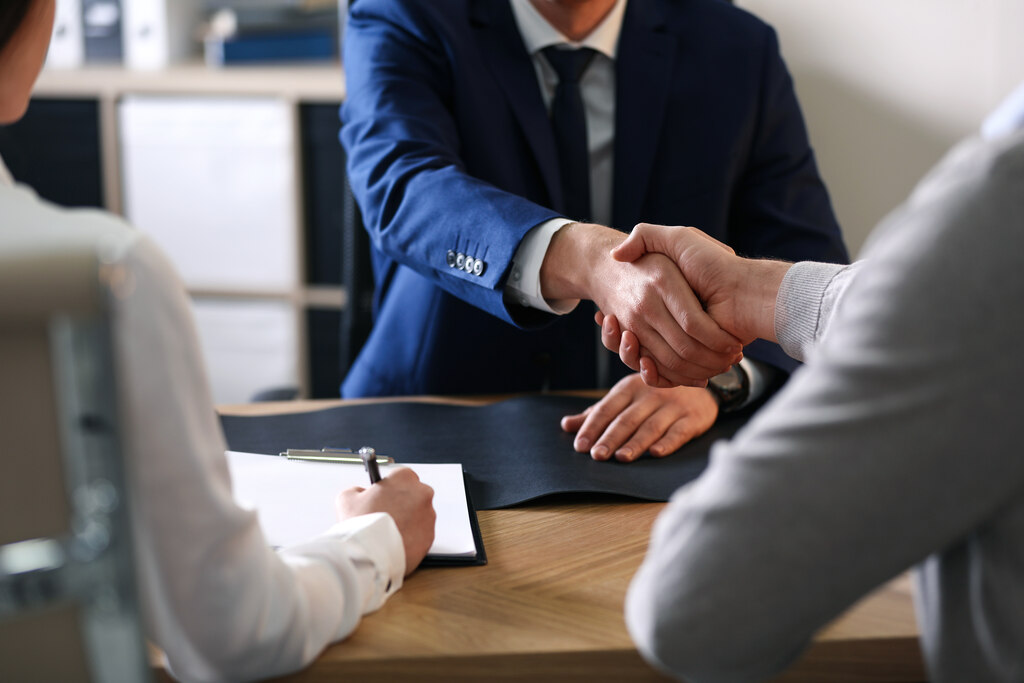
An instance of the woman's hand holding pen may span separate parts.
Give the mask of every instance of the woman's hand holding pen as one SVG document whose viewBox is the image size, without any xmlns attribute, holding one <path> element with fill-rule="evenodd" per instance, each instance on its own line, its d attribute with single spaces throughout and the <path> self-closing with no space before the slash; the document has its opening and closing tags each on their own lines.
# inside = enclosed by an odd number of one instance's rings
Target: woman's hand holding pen
<svg viewBox="0 0 1024 683">
<path fill-rule="evenodd" d="M 341 492 L 336 499 L 335 506 L 339 520 L 376 512 L 387 512 L 394 520 L 402 536 L 406 560 L 406 575 L 410 574 L 422 561 L 434 540 L 436 514 L 432 505 L 433 489 L 420 481 L 415 472 L 407 468 L 395 468 L 384 478 L 367 488 L 355 487 Z"/>
</svg>

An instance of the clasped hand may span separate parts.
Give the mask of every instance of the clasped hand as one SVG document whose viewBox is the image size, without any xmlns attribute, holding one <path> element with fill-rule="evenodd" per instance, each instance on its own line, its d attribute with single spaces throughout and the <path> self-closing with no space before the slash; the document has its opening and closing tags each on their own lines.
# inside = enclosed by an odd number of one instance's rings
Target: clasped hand
<svg viewBox="0 0 1024 683">
<path fill-rule="evenodd" d="M 554 299 L 592 299 L 604 314 L 614 316 L 621 325 L 635 334 L 644 351 L 644 356 L 652 358 L 661 376 L 672 386 L 705 386 L 707 378 L 724 371 L 741 358 L 743 344 L 735 336 L 725 331 L 710 317 L 694 294 L 676 263 L 668 255 L 659 253 L 634 253 L 628 261 L 613 259 L 613 248 L 623 242 L 623 234 L 610 228 L 589 224 L 570 224 L 559 230 L 553 238 L 541 270 L 545 298 Z"/>
<path fill-rule="evenodd" d="M 616 261 L 637 263 L 652 253 L 664 254 L 677 265 L 688 284 L 703 303 L 703 312 L 719 326 L 745 345 L 757 338 L 775 341 L 774 324 L 775 301 L 779 287 L 791 264 L 779 261 L 745 259 L 737 256 L 731 248 L 697 229 L 690 227 L 673 227 L 639 224 L 628 238 L 614 249 L 611 255 Z M 642 336 L 636 335 L 630 324 L 610 313 L 606 315 L 599 311 L 595 319 L 602 328 L 602 341 L 608 349 L 619 353 L 623 362 L 632 369 L 640 371 L 645 381 L 651 386 L 668 387 L 675 385 L 675 368 L 666 368 L 658 357 L 646 349 Z"/>
<path fill-rule="evenodd" d="M 646 451 L 656 456 L 667 455 L 710 428 L 717 416 L 717 404 L 709 392 L 689 387 L 706 385 L 706 380 L 739 360 L 739 353 L 722 368 L 713 364 L 722 357 L 707 345 L 722 341 L 717 333 L 727 333 L 732 341 L 745 344 L 757 337 L 773 338 L 774 295 L 789 264 L 768 261 L 755 262 L 737 257 L 730 247 L 694 228 L 640 225 L 609 253 L 616 262 L 635 266 L 635 272 L 626 272 L 620 281 L 620 297 L 610 297 L 608 307 L 595 295 L 600 310 L 596 316 L 606 348 L 618 352 L 624 364 L 641 373 L 619 381 L 603 399 L 580 414 L 563 417 L 562 429 L 578 433 L 573 447 L 600 460 L 611 457 L 630 462 Z M 662 305 L 649 302 L 629 307 L 629 301 L 638 301 L 633 287 L 654 257 L 670 260 L 676 272 L 662 272 L 656 291 L 669 293 Z M 678 324 L 674 327 L 663 320 L 666 313 Z M 752 291 L 766 296 L 751 296 Z"/>
</svg>

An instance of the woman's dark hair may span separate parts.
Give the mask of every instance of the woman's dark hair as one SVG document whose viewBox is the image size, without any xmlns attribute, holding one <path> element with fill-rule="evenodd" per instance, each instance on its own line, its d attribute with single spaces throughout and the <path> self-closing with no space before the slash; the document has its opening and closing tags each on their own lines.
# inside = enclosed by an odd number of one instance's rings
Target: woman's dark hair
<svg viewBox="0 0 1024 683">
<path fill-rule="evenodd" d="M 0 0 L 0 52 L 4 49 L 21 24 L 29 8 L 35 0 Z"/>
</svg>

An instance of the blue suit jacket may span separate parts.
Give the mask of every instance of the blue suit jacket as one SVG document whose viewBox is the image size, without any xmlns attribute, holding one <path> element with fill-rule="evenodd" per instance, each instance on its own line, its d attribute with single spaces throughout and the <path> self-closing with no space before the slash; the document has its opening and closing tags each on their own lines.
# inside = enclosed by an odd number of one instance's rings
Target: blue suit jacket
<svg viewBox="0 0 1024 683">
<path fill-rule="evenodd" d="M 506 0 L 358 0 L 352 9 L 344 44 L 347 98 L 342 110 L 341 138 L 347 152 L 349 178 L 371 237 L 376 284 L 374 329 L 343 384 L 343 396 L 507 392 L 594 386 L 595 327 L 588 304 L 559 319 L 504 302 L 503 289 L 513 256 L 526 231 L 559 213 L 562 201 L 554 139 L 533 68 Z M 774 31 L 755 17 L 718 0 L 632 0 L 627 7 L 616 59 L 617 76 L 613 227 L 628 231 L 638 222 L 697 226 L 745 254 L 797 260 L 845 261 L 846 254 L 824 185 L 819 177 L 789 75 L 780 57 Z M 749 347 L 746 354 L 788 369 L 793 364 L 776 346 Z M 449 251 L 483 261 L 481 274 L 451 267 Z"/>
</svg>

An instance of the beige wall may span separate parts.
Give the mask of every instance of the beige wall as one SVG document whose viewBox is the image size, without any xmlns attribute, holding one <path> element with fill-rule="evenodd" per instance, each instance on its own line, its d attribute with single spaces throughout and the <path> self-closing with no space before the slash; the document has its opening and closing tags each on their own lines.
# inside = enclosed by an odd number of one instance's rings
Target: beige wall
<svg viewBox="0 0 1024 683">
<path fill-rule="evenodd" d="M 770 22 L 779 33 L 783 54 L 792 72 L 823 175 L 828 186 L 851 253 L 856 254 L 873 226 L 906 196 L 923 173 L 958 139 L 976 130 L 984 115 L 1024 77 L 1024 0 L 736 0 L 738 4 Z"/>
</svg>

